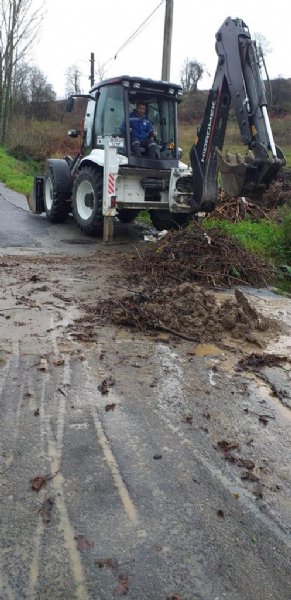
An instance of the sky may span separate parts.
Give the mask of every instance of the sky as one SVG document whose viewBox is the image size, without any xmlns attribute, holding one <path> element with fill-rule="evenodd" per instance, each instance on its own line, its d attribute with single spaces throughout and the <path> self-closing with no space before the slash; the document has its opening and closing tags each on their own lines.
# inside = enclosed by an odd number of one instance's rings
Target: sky
<svg viewBox="0 0 291 600">
<path fill-rule="evenodd" d="M 73 2 L 72 0 L 45 0 L 45 12 L 39 33 L 39 39 L 34 45 L 30 58 L 32 63 L 39 67 L 53 87 L 59 98 L 65 98 L 66 74 L 70 66 L 76 65 L 81 73 L 81 84 L 82 92 L 87 93 L 90 87 L 90 54 L 94 53 L 95 61 L 96 81 L 100 79 L 98 73 L 99 67 L 103 67 L 105 78 L 126 74 L 161 79 L 164 25 L 166 0 L 86 0 Z M 174 6 L 171 57 L 171 82 L 180 83 L 180 73 L 185 59 L 196 60 L 203 65 L 205 74 L 198 87 L 203 90 L 211 87 L 217 63 L 217 56 L 215 50 L 215 34 L 227 17 L 238 17 L 244 20 L 251 34 L 260 33 L 267 41 L 271 50 L 265 57 L 270 79 L 280 77 L 291 78 L 291 39 L 289 14 L 290 0 L 282 0 L 276 4 L 259 0 L 224 0 L 220 2 L 208 0 L 174 0 Z M 152 13 L 152 17 L 128 45 L 129 39 Z M 42 0 L 34 0 L 36 7 Z"/>
</svg>

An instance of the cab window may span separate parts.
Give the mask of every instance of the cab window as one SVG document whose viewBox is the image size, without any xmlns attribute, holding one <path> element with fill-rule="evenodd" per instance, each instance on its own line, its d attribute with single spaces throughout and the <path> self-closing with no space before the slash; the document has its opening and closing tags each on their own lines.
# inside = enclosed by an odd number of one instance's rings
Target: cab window
<svg viewBox="0 0 291 600">
<path fill-rule="evenodd" d="M 123 88 L 119 86 L 110 85 L 112 86 L 101 87 L 100 89 L 95 120 L 94 134 L 96 147 L 104 147 L 100 140 L 106 136 L 116 135 L 117 137 L 121 132 L 121 127 L 125 120 L 123 96 Z M 99 137 L 99 143 L 97 140 Z"/>
</svg>

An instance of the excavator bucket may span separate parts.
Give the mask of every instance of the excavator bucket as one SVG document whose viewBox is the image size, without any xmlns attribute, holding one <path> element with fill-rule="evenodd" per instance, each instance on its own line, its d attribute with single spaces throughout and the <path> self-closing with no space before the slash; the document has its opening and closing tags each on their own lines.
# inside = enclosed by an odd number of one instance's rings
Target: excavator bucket
<svg viewBox="0 0 291 600">
<path fill-rule="evenodd" d="M 277 157 L 272 159 L 264 149 L 262 149 L 261 156 L 257 157 L 250 151 L 244 156 L 238 153 L 234 155 L 227 153 L 224 156 L 221 151 L 216 147 L 219 168 L 221 176 L 222 187 L 229 196 L 246 196 L 253 199 L 259 199 L 270 184 L 285 161 L 282 152 L 277 147 Z"/>
</svg>

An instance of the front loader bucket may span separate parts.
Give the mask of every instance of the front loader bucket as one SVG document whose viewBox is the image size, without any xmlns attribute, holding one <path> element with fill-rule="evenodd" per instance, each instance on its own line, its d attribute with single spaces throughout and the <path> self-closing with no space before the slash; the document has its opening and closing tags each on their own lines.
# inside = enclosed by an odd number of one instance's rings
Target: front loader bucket
<svg viewBox="0 0 291 600">
<path fill-rule="evenodd" d="M 219 149 L 216 150 L 223 188 L 226 193 L 230 196 L 236 196 L 240 197 L 245 196 L 255 199 L 259 199 L 267 188 L 274 177 L 279 170 L 285 163 L 283 155 L 278 148 L 279 158 L 271 158 L 267 156 L 257 158 L 251 153 L 247 154 L 243 156 L 239 154 L 234 155 L 227 153 L 224 157 Z"/>
</svg>

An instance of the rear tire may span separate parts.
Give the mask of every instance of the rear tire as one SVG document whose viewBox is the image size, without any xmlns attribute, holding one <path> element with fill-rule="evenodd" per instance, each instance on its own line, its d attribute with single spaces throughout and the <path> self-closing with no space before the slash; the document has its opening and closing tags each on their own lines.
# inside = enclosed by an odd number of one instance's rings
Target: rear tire
<svg viewBox="0 0 291 600">
<path fill-rule="evenodd" d="M 170 230 L 182 228 L 187 226 L 191 219 L 191 215 L 187 213 L 172 213 L 167 210 L 150 210 L 149 212 L 152 223 L 158 231 L 166 230 Z"/>
<path fill-rule="evenodd" d="M 70 202 L 66 201 L 66 197 L 60 193 L 56 193 L 55 188 L 54 174 L 53 169 L 49 168 L 45 173 L 44 178 L 44 206 L 47 218 L 50 222 L 55 224 L 59 223 L 63 223 L 66 219 L 70 211 Z"/>
<path fill-rule="evenodd" d="M 103 190 L 103 172 L 90 167 L 85 167 L 80 170 L 75 179 L 73 187 L 73 213 L 76 223 L 83 232 L 88 235 L 95 235 L 99 232 L 103 222 L 102 206 Z"/>
<path fill-rule="evenodd" d="M 130 223 L 138 216 L 139 212 L 138 210 L 130 209 L 122 209 L 118 211 L 117 216 L 119 220 L 123 223 Z"/>
</svg>

